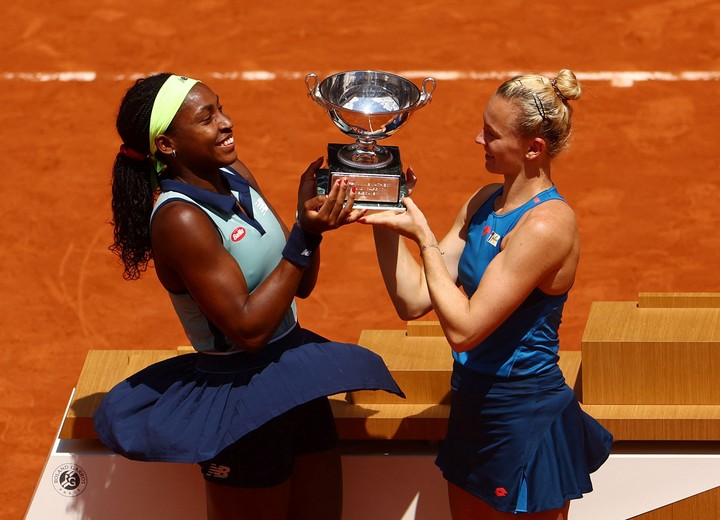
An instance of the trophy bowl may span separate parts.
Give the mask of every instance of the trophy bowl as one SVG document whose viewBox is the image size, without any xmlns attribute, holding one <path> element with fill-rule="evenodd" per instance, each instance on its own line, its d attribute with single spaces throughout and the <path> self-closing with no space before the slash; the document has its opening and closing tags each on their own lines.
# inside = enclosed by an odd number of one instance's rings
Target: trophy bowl
<svg viewBox="0 0 720 520">
<path fill-rule="evenodd" d="M 411 113 L 429 103 L 436 86 L 435 80 L 429 77 L 424 80 L 420 89 L 410 81 L 397 75 L 385 72 L 367 70 L 341 72 L 332 75 L 320 82 L 317 75 L 313 73 L 308 74 L 305 79 L 309 97 L 325 109 L 333 122 L 343 133 L 355 139 L 355 143 L 345 145 L 337 151 L 337 159 L 347 166 L 365 171 L 387 167 L 393 160 L 393 153 L 385 147 L 377 145 L 376 141 L 386 138 L 395 133 L 408 119 Z"/>
</svg>

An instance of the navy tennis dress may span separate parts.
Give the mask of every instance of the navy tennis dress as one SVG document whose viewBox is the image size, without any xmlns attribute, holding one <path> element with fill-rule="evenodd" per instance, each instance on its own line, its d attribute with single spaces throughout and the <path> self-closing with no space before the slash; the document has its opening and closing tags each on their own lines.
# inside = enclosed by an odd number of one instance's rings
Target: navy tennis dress
<svg viewBox="0 0 720 520">
<path fill-rule="evenodd" d="M 563 507 L 567 500 L 579 498 L 593 489 L 589 475 L 609 457 L 612 442 L 611 434 L 581 409 L 572 390 L 567 385 L 557 364 L 559 344 L 558 331 L 567 294 L 553 296 L 536 289 L 506 321 L 484 341 L 468 352 L 454 354 L 451 406 L 448 431 L 436 461 L 447 480 L 488 503 L 497 510 L 510 513 L 537 512 Z M 501 242 L 528 210 L 548 200 L 563 200 L 553 186 L 513 211 L 499 215 L 493 211 L 494 200 L 502 193 L 502 187 L 487 200 L 471 219 L 466 245 L 459 262 L 459 278 L 466 293 L 472 295 L 490 261 L 499 253 Z"/>
<path fill-rule="evenodd" d="M 135 460 L 197 463 L 209 460 L 246 435 L 293 408 L 329 395 L 362 389 L 387 391 L 404 397 L 380 356 L 355 344 L 332 342 L 299 326 L 293 302 L 269 344 L 258 354 L 243 353 L 206 318 L 189 294 L 169 294 L 189 340 L 198 352 L 179 356 L 154 364 L 119 383 L 106 395 L 94 416 L 96 430 L 101 441 L 116 452 Z M 220 170 L 233 195 L 222 195 L 172 180 L 163 180 L 155 210 L 171 200 L 182 200 L 201 208 L 214 223 L 225 247 L 241 267 L 251 292 L 275 269 L 280 260 L 285 238 L 282 228 L 267 204 L 242 176 L 229 169 Z M 246 213 L 236 210 L 239 201 Z"/>
</svg>

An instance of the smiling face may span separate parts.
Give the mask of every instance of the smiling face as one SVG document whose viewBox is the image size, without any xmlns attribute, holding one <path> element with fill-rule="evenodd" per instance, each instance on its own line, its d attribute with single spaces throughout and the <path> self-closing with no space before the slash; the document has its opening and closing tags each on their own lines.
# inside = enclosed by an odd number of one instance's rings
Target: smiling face
<svg viewBox="0 0 720 520">
<path fill-rule="evenodd" d="M 525 158 L 531 143 L 532 139 L 521 137 L 518 133 L 515 123 L 519 114 L 519 109 L 513 102 L 495 94 L 489 101 L 483 115 L 483 127 L 476 138 L 476 142 L 485 148 L 485 167 L 488 172 L 506 175 L 515 175 L 523 170 Z"/>
<path fill-rule="evenodd" d="M 218 97 L 210 88 L 201 83 L 197 83 L 188 94 L 164 136 L 169 139 L 170 146 L 176 153 L 176 161 L 191 170 L 215 169 L 219 167 L 229 165 L 237 160 L 237 153 L 234 146 L 233 127 L 231 119 L 224 113 Z"/>
</svg>

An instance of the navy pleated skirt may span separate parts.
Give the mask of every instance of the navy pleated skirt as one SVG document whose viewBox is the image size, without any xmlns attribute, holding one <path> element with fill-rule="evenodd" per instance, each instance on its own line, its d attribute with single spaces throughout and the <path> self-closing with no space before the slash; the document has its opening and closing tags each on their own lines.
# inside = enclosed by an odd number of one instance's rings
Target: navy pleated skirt
<svg viewBox="0 0 720 520">
<path fill-rule="evenodd" d="M 549 373 L 517 380 L 497 380 L 491 381 L 456 362 L 453 372 L 451 409 L 447 437 L 442 443 L 436 462 L 447 480 L 488 503 L 497 510 L 510 513 L 537 512 L 563 507 L 566 501 L 579 498 L 593 490 L 589 474 L 598 469 L 609 455 L 613 439 L 609 432 L 580 408 L 573 391 L 566 385 L 560 369 L 555 366 Z"/>
<path fill-rule="evenodd" d="M 268 345 L 261 354 L 238 353 L 222 354 L 193 353 L 179 356 L 153 364 L 118 384 L 106 395 L 94 416 L 95 428 L 102 442 L 116 452 L 134 460 L 194 463 L 209 460 L 232 443 L 276 417 L 297 406 L 321 397 L 354 390 L 383 390 L 404 397 L 381 357 L 371 351 L 354 344 L 331 342 L 297 325 L 287 336 Z"/>
</svg>

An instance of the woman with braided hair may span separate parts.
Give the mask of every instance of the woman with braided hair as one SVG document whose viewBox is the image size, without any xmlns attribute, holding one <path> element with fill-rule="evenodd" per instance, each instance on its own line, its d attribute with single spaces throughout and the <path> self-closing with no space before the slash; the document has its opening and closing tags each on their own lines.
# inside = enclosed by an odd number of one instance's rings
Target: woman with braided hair
<svg viewBox="0 0 720 520">
<path fill-rule="evenodd" d="M 539 75 L 520 75 L 503 83 L 488 102 L 476 142 L 485 148 L 485 170 L 502 177 L 500 182 L 481 187 L 465 202 L 449 232 L 438 242 L 423 213 L 410 198 L 405 198 L 406 214 L 379 213 L 360 217 L 360 222 L 373 225 L 378 258 L 386 287 L 402 320 L 416 319 L 434 309 L 454 355 L 452 397 L 448 431 L 436 461 L 446 479 L 453 520 L 517 518 L 566 519 L 570 501 L 592 490 L 589 475 L 606 460 L 613 440 L 609 432 L 580 409 L 573 392 L 566 384 L 557 363 L 562 310 L 575 279 L 580 250 L 578 230 L 574 212 L 559 194 L 550 175 L 553 159 L 567 147 L 571 128 L 572 102 L 579 98 L 582 90 L 572 70 L 561 70 L 553 80 Z M 401 235 L 414 241 L 419 247 L 422 264 L 418 264 Z"/>
<path fill-rule="evenodd" d="M 168 294 L 189 339 L 198 353 L 182 355 L 152 365 L 117 385 L 107 394 L 95 415 L 95 427 L 101 440 L 116 452 L 135 460 L 198 463 L 206 482 L 207 516 L 211 519 L 288 519 L 339 520 L 342 507 L 342 479 L 335 426 L 327 395 L 360 389 L 383 390 L 402 395 L 380 357 L 356 345 L 332 342 L 298 325 L 294 298 L 309 296 L 317 280 L 321 234 L 356 221 L 364 213 L 353 208 L 354 190 L 337 182 L 326 197 L 315 195 L 315 174 L 323 159 L 315 160 L 300 177 L 296 224 L 288 231 L 263 195 L 252 173 L 238 160 L 231 121 L 213 91 L 200 81 L 165 73 L 138 80 L 125 94 L 117 117 L 117 130 L 123 142 L 113 168 L 112 206 L 115 242 L 111 248 L 123 261 L 126 279 L 137 279 L 151 261 Z"/>
</svg>

